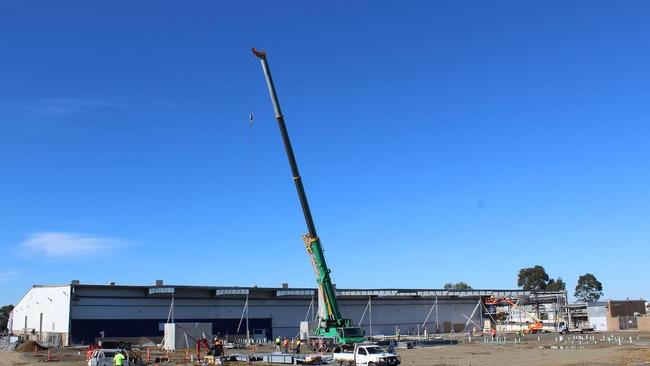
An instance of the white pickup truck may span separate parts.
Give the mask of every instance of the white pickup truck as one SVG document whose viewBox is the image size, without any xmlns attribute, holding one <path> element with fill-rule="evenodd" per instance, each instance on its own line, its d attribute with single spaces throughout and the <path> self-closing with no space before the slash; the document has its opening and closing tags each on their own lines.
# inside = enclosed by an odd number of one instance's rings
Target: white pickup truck
<svg viewBox="0 0 650 366">
<path fill-rule="evenodd" d="M 113 366 L 114 364 L 113 360 L 116 353 L 121 350 L 115 349 L 106 349 L 100 348 L 94 350 L 88 362 L 88 366 Z M 129 366 L 130 362 L 129 356 L 129 352 L 124 351 L 125 357 L 124 362 L 124 366 Z"/>
<path fill-rule="evenodd" d="M 558 325 L 558 333 L 562 334 L 569 333 L 582 333 L 582 334 L 590 332 L 594 332 L 596 330 L 592 327 L 587 326 L 573 327 L 569 327 L 569 326 L 565 321 L 561 321 Z"/>
<path fill-rule="evenodd" d="M 401 362 L 401 358 L 395 354 L 387 352 L 385 349 L 379 346 L 371 344 L 356 344 L 353 349 L 349 348 L 336 347 L 333 354 L 334 362 L 340 365 L 344 365 L 385 366 L 398 366 Z"/>
</svg>

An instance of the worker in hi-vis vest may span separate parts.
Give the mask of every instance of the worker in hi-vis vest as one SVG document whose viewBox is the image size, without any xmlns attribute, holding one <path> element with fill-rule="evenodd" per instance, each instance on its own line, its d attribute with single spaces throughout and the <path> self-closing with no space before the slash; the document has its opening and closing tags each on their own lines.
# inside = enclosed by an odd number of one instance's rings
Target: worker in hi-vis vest
<svg viewBox="0 0 650 366">
<path fill-rule="evenodd" d="M 125 357 L 123 353 L 123 351 L 119 350 L 114 357 L 114 365 L 117 366 L 125 366 L 124 363 Z"/>
</svg>

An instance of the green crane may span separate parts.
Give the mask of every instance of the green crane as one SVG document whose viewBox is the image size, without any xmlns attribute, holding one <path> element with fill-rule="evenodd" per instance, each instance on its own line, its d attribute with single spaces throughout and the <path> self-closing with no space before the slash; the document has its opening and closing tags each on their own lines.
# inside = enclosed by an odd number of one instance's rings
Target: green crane
<svg viewBox="0 0 650 366">
<path fill-rule="evenodd" d="M 259 51 L 253 48 L 253 54 L 260 59 L 275 112 L 275 117 L 278 123 L 289 162 L 302 209 L 307 226 L 308 232 L 303 238 L 308 253 L 316 274 L 316 278 L 324 304 L 318 326 L 314 332 L 314 336 L 331 339 L 340 344 L 348 344 L 366 341 L 364 331 L 359 327 L 354 325 L 352 321 L 342 317 L 337 301 L 335 291 L 326 262 L 323 249 L 317 234 L 295 157 L 276 93 L 265 51 Z"/>
</svg>

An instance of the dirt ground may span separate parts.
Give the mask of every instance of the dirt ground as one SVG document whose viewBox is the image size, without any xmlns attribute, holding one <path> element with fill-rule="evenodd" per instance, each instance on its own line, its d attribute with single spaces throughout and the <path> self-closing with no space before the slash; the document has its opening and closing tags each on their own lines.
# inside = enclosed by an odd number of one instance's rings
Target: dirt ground
<svg viewBox="0 0 650 366">
<path fill-rule="evenodd" d="M 539 337 L 532 335 L 525 337 L 521 343 L 513 343 L 514 336 L 509 337 L 506 344 L 487 343 L 481 338 L 473 338 L 471 343 L 466 340 L 456 345 L 396 350 L 402 360 L 402 365 L 410 366 L 457 365 L 525 365 L 529 366 L 566 365 L 650 365 L 650 332 L 624 332 L 591 334 L 596 342 L 591 341 L 586 343 L 572 336 L 564 336 L 561 343 L 557 334 L 547 334 Z M 32 353 L 0 352 L 0 366 L 41 366 L 46 359 L 47 352 L 40 352 L 36 357 Z M 85 366 L 84 356 L 80 349 L 65 349 L 53 353 L 53 358 L 59 360 L 54 362 L 60 366 Z M 182 364 L 182 355 L 179 351 L 173 357 L 172 365 Z M 610 337 L 622 337 L 620 345 Z M 236 353 L 242 350 L 229 350 L 228 353 Z M 603 343 L 602 337 L 610 338 Z M 255 361 L 254 365 L 263 365 Z"/>
<path fill-rule="evenodd" d="M 402 365 L 408 366 L 451 365 L 525 365 L 530 366 L 563 365 L 650 365 L 650 344 L 646 339 L 645 344 L 634 342 L 618 346 L 618 344 L 584 345 L 584 348 L 574 348 L 554 349 L 548 348 L 555 344 L 554 340 L 543 339 L 538 343 L 535 337 L 535 341 L 525 341 L 521 344 L 486 344 L 475 342 L 456 345 L 430 348 L 418 348 L 410 350 L 399 350 L 398 352 L 402 359 Z M 573 347 L 581 347 L 577 345 Z"/>
</svg>

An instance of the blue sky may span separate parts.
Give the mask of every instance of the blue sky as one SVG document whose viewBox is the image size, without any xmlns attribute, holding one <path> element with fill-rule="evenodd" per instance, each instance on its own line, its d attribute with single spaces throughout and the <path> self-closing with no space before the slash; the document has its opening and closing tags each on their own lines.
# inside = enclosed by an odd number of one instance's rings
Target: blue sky
<svg viewBox="0 0 650 366">
<path fill-rule="evenodd" d="M 647 252 L 650 242 L 650 126 L 650 26 L 650 2 L 551 1 L 293 2 L 183 2 L 5 1 L 0 6 L 0 248 L 4 254 L 0 274 L 0 303 L 15 303 L 32 284 L 87 283 L 151 284 L 156 278 L 175 284 L 291 286 L 313 286 L 315 281 L 300 237 L 306 230 L 259 63 L 251 59 L 250 47 L 266 48 L 315 219 L 338 287 L 440 287 L 446 282 L 466 281 L 476 288 L 515 288 L 518 269 L 539 264 L 552 276 L 565 278 L 571 293 L 579 275 L 591 272 L 604 284 L 605 298 L 648 298 Z M 252 133 L 247 118 L 254 114 Z"/>
</svg>

